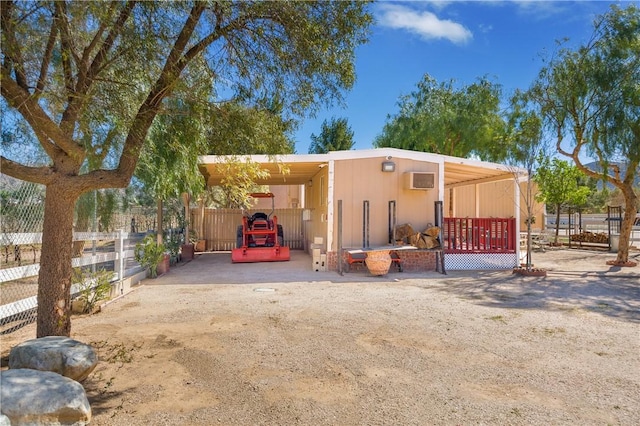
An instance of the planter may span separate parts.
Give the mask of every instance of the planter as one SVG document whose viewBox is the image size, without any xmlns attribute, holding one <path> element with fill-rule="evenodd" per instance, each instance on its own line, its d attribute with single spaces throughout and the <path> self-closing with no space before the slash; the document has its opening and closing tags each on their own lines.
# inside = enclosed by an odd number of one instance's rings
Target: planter
<svg viewBox="0 0 640 426">
<path fill-rule="evenodd" d="M 193 259 L 194 257 L 194 252 L 195 248 L 193 244 L 183 244 L 181 247 L 181 256 L 183 261 L 188 261 Z"/>
<path fill-rule="evenodd" d="M 202 239 L 203 240 L 198 240 L 195 246 L 195 251 L 198 252 L 202 252 L 206 251 L 206 240 Z"/>
<path fill-rule="evenodd" d="M 158 263 L 157 268 L 157 275 L 159 276 L 169 271 L 170 267 L 170 256 L 169 254 L 165 254 L 162 260 Z"/>
<path fill-rule="evenodd" d="M 377 276 L 386 275 L 389 271 L 392 260 L 390 255 L 389 250 L 380 250 L 378 251 L 368 251 L 365 263 L 369 271 L 372 275 Z"/>
<path fill-rule="evenodd" d="M 535 268 L 529 269 L 525 268 L 514 268 L 513 270 L 513 274 L 515 274 L 523 276 L 546 277 L 547 275 L 547 270 L 545 269 Z"/>
</svg>

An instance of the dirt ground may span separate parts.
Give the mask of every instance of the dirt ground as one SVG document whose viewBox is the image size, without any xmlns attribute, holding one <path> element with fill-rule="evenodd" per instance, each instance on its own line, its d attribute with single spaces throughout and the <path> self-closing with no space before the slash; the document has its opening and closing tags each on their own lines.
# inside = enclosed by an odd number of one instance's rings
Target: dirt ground
<svg viewBox="0 0 640 426">
<path fill-rule="evenodd" d="M 349 425 L 501 424 L 522 425 L 574 424 L 589 425 L 640 425 L 640 267 L 620 268 L 605 266 L 615 255 L 581 250 L 558 250 L 534 254 L 535 266 L 550 269 L 547 278 L 518 277 L 507 271 L 460 272 L 413 274 L 393 272 L 381 278 L 359 272 L 342 275 L 311 271 L 308 257 L 296 254 L 291 263 L 231 265 L 227 255 L 203 255 L 155 280 L 147 280 L 133 292 L 106 305 L 98 315 L 74 317 L 71 337 L 95 345 L 101 361 L 84 384 L 93 409 L 92 425 Z M 1 338 L 3 356 L 17 342 L 36 336 L 34 325 Z M 640 262 L 638 251 L 631 258 Z"/>
</svg>

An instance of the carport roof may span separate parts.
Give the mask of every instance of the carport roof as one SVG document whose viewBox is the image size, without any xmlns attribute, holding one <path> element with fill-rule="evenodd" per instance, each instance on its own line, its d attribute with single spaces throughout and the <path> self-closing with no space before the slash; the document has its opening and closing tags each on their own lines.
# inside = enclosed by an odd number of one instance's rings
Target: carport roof
<svg viewBox="0 0 640 426">
<path fill-rule="evenodd" d="M 262 168 L 269 171 L 269 176 L 256 182 L 261 185 L 298 185 L 307 183 L 322 168 L 328 165 L 331 160 L 348 160 L 368 158 L 402 158 L 435 163 L 444 164 L 445 188 L 510 179 L 513 179 L 515 171 L 520 175 L 527 175 L 524 169 L 493 163 L 428 153 L 389 148 L 379 148 L 377 149 L 341 151 L 335 151 L 324 154 L 292 154 L 273 156 L 259 155 L 234 157 L 241 161 L 259 163 Z M 200 169 L 207 181 L 208 186 L 219 185 L 224 176 L 215 165 L 224 163 L 228 156 L 200 156 Z"/>
</svg>

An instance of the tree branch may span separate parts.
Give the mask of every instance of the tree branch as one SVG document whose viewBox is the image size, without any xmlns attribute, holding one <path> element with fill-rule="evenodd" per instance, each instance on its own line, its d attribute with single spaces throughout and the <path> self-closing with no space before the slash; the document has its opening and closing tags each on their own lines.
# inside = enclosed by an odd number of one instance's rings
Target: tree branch
<svg viewBox="0 0 640 426">
<path fill-rule="evenodd" d="M 170 92 L 173 85 L 188 62 L 181 61 L 183 53 L 192 35 L 205 8 L 202 2 L 198 1 L 194 4 L 188 17 L 168 56 L 162 71 L 152 89 L 138 111 L 126 138 L 124 147 L 116 173 L 130 178 L 135 170 L 146 135 L 160 107 L 162 101 Z"/>
<path fill-rule="evenodd" d="M 36 167 L 32 167 L 26 166 L 8 159 L 4 156 L 0 156 L 0 167 L 2 173 L 17 179 L 47 185 L 52 179 L 54 175 L 50 167 L 46 166 Z"/>
<path fill-rule="evenodd" d="M 50 62 L 58 33 L 57 28 L 55 21 L 52 21 L 48 39 L 43 58 L 41 65 L 40 73 L 38 78 L 35 92 L 36 96 L 40 95 L 44 89 L 46 83 L 48 72 Z"/>
<path fill-rule="evenodd" d="M 63 69 L 64 78 L 68 101 L 71 103 L 75 97 L 74 94 L 73 73 L 71 64 L 71 57 L 75 56 L 72 48 L 71 37 L 69 33 L 68 23 L 66 17 L 66 3 L 59 1 L 54 3 L 55 10 L 54 14 L 53 21 L 57 27 L 60 34 L 61 44 L 61 53 L 60 53 Z M 72 123 L 65 125 L 61 122 L 61 127 L 65 133 L 74 131 Z"/>
<path fill-rule="evenodd" d="M 60 155 L 62 150 L 70 154 L 82 155 L 81 151 L 77 145 L 63 134 L 57 124 L 51 120 L 38 103 L 36 98 L 30 95 L 28 91 L 20 87 L 9 75 L 2 73 L 0 83 L 0 91 L 9 105 L 17 110 L 25 119 L 30 125 L 43 148 L 50 158 L 54 159 Z"/>
<path fill-rule="evenodd" d="M 25 90 L 28 90 L 28 84 L 24 68 L 21 52 L 15 36 L 15 29 L 13 13 L 14 7 L 14 2 L 10 1 L 4 3 L 0 9 L 1 13 L 0 18 L 0 22 L 2 33 L 6 40 L 3 47 L 5 58 L 3 65 L 4 70 L 7 74 L 11 74 L 12 68 L 15 72 L 15 78 L 18 85 Z"/>
<path fill-rule="evenodd" d="M 76 88 L 76 91 L 84 95 L 101 69 L 103 62 L 107 59 L 107 55 L 113 46 L 115 41 L 119 35 L 126 22 L 129 18 L 137 3 L 135 0 L 127 2 L 126 6 L 121 11 L 115 23 L 111 26 L 111 30 L 105 39 L 93 60 L 86 74 L 80 74 Z M 91 42 L 93 44 L 95 40 Z"/>
</svg>

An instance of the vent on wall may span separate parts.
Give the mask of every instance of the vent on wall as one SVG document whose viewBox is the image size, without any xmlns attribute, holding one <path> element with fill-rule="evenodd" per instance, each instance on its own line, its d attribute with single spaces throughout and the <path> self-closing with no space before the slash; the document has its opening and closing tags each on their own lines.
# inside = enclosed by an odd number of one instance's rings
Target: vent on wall
<svg viewBox="0 0 640 426">
<path fill-rule="evenodd" d="M 420 190 L 427 190 L 435 188 L 435 173 L 427 172 L 408 172 L 404 174 L 404 185 L 405 189 Z"/>
</svg>

